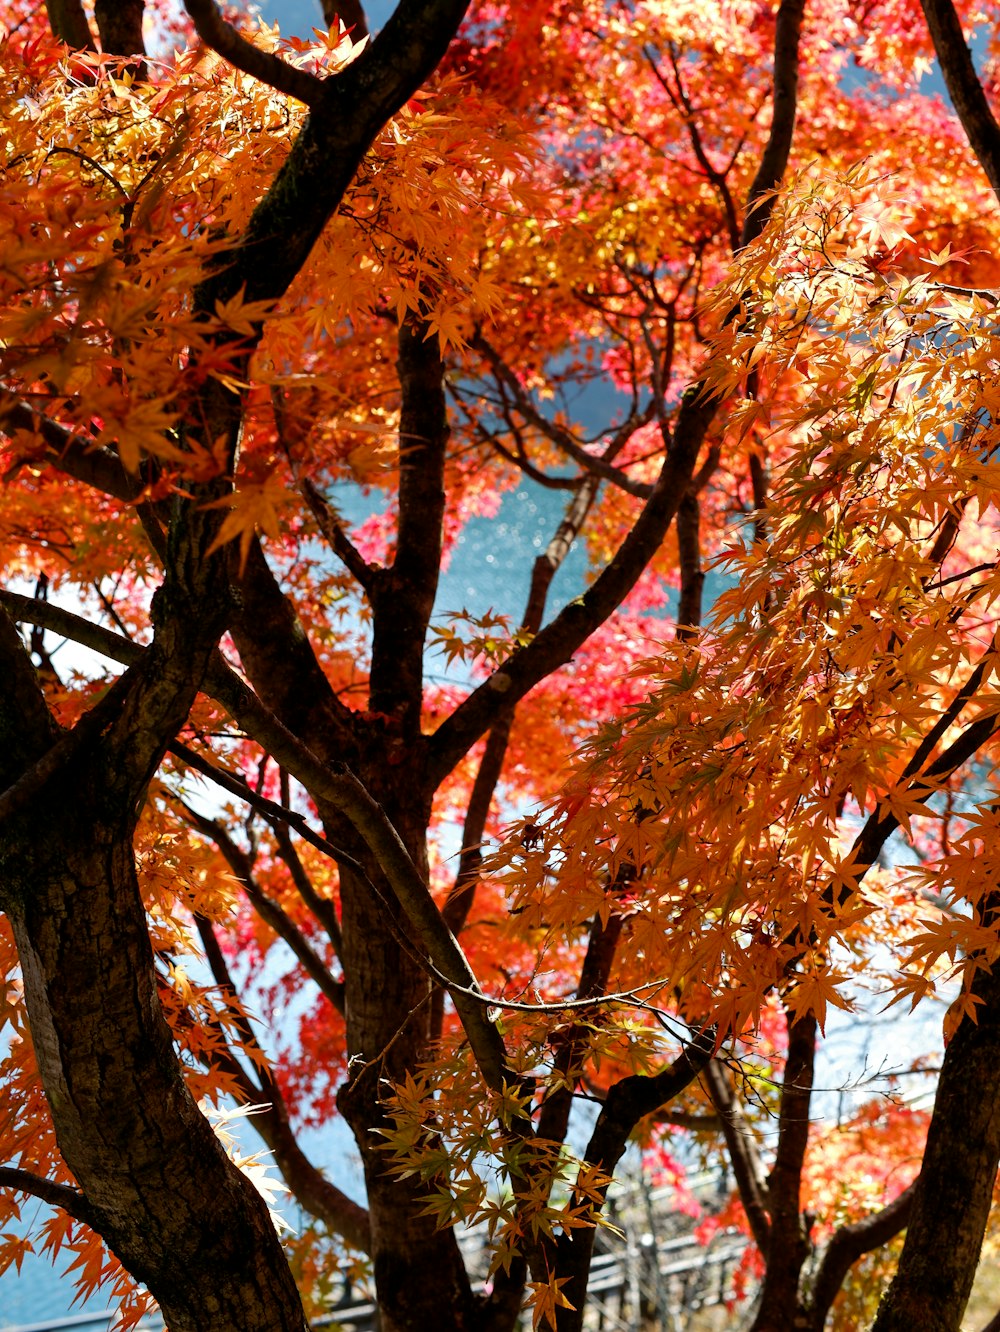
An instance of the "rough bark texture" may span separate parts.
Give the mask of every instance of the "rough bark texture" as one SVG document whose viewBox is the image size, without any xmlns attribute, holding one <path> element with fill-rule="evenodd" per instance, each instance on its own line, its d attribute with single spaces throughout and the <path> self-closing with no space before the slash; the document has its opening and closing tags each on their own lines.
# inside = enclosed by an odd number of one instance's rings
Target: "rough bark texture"
<svg viewBox="0 0 1000 1332">
<path fill-rule="evenodd" d="M 964 1018 L 946 1049 L 920 1175 L 916 1181 L 905 1243 L 895 1278 L 880 1307 L 872 1332 L 957 1332 L 967 1304 L 979 1258 L 1000 1157 L 1000 967 L 996 964 L 978 974 L 971 992 L 983 1001 L 977 1008 L 977 1024 Z"/>
<path fill-rule="evenodd" d="M 145 54 L 145 49 L 142 30 L 143 22 L 144 0 L 95 0 L 95 17 L 103 51 L 108 54 L 123 56 L 140 56 Z"/>
<path fill-rule="evenodd" d="M 204 558 L 218 522 L 190 501 L 176 504 L 167 575 L 154 604 L 154 643 L 93 710 L 100 727 L 80 723 L 63 763 L 52 772 L 44 760 L 66 744 L 46 707 L 27 653 L 6 613 L 0 611 L 0 661 L 8 688 L 0 705 L 0 786 L 27 794 L 11 804 L 0 834 L 0 905 L 11 920 L 23 970 L 26 1006 L 34 1047 L 62 1154 L 82 1190 L 93 1225 L 124 1264 L 158 1299 L 173 1330 L 219 1332 L 230 1328 L 302 1330 L 304 1323 L 300 1300 L 266 1208 L 253 1186 L 233 1167 L 184 1085 L 159 1001 L 153 955 L 135 873 L 132 834 L 142 795 L 170 736 L 182 725 L 228 611 L 223 557 Z M 40 770 L 46 775 L 40 785 L 29 777 Z"/>
<path fill-rule="evenodd" d="M 808 1325 L 799 1306 L 799 1287 L 802 1269 L 810 1248 L 800 1207 L 800 1186 L 809 1133 L 809 1117 L 814 1068 L 817 1021 L 811 1013 L 793 1021 L 789 1018 L 788 1049 L 779 1110 L 778 1145 L 767 1188 L 767 1206 L 770 1220 L 766 1256 L 766 1271 L 757 1314 L 751 1332 L 785 1332 Z"/>
<path fill-rule="evenodd" d="M 94 44 L 83 7 L 79 0 L 46 0 L 46 10 L 51 28 L 54 34 L 70 46 L 77 49 L 91 48 Z"/>
</svg>

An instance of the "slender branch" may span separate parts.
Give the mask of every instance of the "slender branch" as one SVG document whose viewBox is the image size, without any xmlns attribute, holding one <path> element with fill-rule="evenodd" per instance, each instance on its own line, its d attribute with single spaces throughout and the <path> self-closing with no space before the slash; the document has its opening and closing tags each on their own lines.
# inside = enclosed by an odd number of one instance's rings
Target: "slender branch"
<svg viewBox="0 0 1000 1332">
<path fill-rule="evenodd" d="M 260 49 L 247 40 L 222 16 L 214 0 L 184 0 L 185 7 L 201 40 L 234 67 L 279 91 L 300 101 L 312 108 L 317 106 L 323 93 L 325 81 L 305 70 L 291 66 L 275 54 Z"/>
<path fill-rule="evenodd" d="M 0 430 L 9 435 L 18 430 L 39 435 L 49 451 L 46 460 L 69 475 L 124 502 L 136 501 L 142 490 L 142 482 L 138 477 L 127 472 L 116 453 L 104 446 L 90 447 L 85 435 L 73 431 L 35 410 L 9 389 L 0 388 Z"/>
<path fill-rule="evenodd" d="M 768 1184 L 767 1206 L 770 1220 L 767 1248 L 765 1252 L 766 1268 L 758 1311 L 750 1332 L 760 1332 L 780 1326 L 787 1317 L 788 1310 L 797 1307 L 801 1272 L 810 1248 L 800 1209 L 802 1174 L 809 1137 L 809 1113 L 814 1074 L 817 1022 L 813 1013 L 807 1013 L 796 1018 L 786 1009 L 788 1028 L 788 1050 L 781 1092 L 777 1149 Z"/>
<path fill-rule="evenodd" d="M 720 402 L 697 382 L 688 388 L 681 399 L 672 433 L 661 423 L 666 445 L 662 468 L 642 511 L 618 551 L 588 590 L 564 609 L 524 648 L 519 650 L 465 700 L 428 741 L 429 772 L 440 782 L 493 722 L 500 707 L 514 704 L 541 680 L 564 664 L 626 597 L 664 537 L 689 486 L 703 441 Z M 776 22 L 774 72 L 774 114 L 768 143 L 752 188 L 741 242 L 748 245 L 766 223 L 773 206 L 773 192 L 784 174 L 794 129 L 798 80 L 798 51 L 804 0 L 782 0 Z"/>
<path fill-rule="evenodd" d="M 756 1143 L 722 1064 L 713 1058 L 705 1067 L 703 1077 L 711 1100 L 721 1121 L 722 1129 L 740 1196 L 757 1247 L 765 1256 L 769 1250 L 771 1226 L 766 1203 L 767 1193 L 763 1169 Z"/>
<path fill-rule="evenodd" d="M 344 1015 L 344 986 L 336 980 L 298 927 L 280 905 L 267 896 L 257 883 L 250 858 L 230 836 L 227 829 L 217 821 L 199 813 L 184 802 L 180 802 L 187 818 L 203 835 L 215 843 L 232 872 L 243 888 L 247 898 L 259 916 L 289 947 L 313 982 L 338 1013 Z"/>
<path fill-rule="evenodd" d="M 11 1167 L 0 1167 L 0 1186 L 37 1197 L 51 1206 L 60 1208 L 79 1221 L 92 1229 L 97 1230 L 95 1218 L 85 1197 L 79 1190 L 50 1180 L 23 1169 Z"/>
<path fill-rule="evenodd" d="M 333 1184 L 302 1150 L 289 1121 L 286 1103 L 266 1061 L 260 1068 L 262 1087 L 258 1088 L 226 1042 L 224 1033 L 218 1032 L 219 1041 L 202 1055 L 203 1062 L 227 1074 L 248 1103 L 256 1106 L 251 1125 L 266 1144 L 291 1193 L 301 1207 L 360 1252 L 371 1253 L 370 1219 L 366 1210 Z M 221 969 L 219 975 L 229 976 L 220 952 Z M 260 1048 L 251 1033 L 252 1042 L 259 1052 Z"/>
<path fill-rule="evenodd" d="M 444 919 L 454 934 L 460 934 L 473 902 L 482 856 L 482 847 L 488 815 L 505 758 L 515 713 L 514 706 L 501 710 L 490 730 L 484 754 L 476 774 L 463 828 L 462 847 L 454 889 L 443 911 Z M 594 476 L 587 476 L 579 485 L 545 551 L 534 563 L 521 629 L 527 634 L 536 635 L 542 623 L 549 587 L 579 534 L 596 498 L 599 483 Z"/>
<path fill-rule="evenodd" d="M 195 922 L 207 962 L 217 985 L 226 1001 L 234 1023 L 246 1048 L 256 1050 L 258 1058 L 265 1059 L 251 1024 L 240 1003 L 238 990 L 227 965 L 212 922 L 201 914 L 195 916 Z M 259 1099 L 258 1090 L 248 1079 L 245 1089 L 255 1101 Z M 274 1082 L 269 1065 L 265 1065 L 261 1069 L 262 1081 Z"/>
<path fill-rule="evenodd" d="M 140 660 L 146 649 L 119 634 L 51 602 L 33 598 L 0 588 L 0 602 L 15 622 L 37 624 L 117 662 L 122 665 L 129 666 Z"/>
<path fill-rule="evenodd" d="M 933 793 L 944 780 L 975 755 L 1000 727 L 1000 715 L 986 715 L 971 723 L 939 756 L 926 770 L 914 776 L 902 792 L 903 796 L 922 799 Z M 899 825 L 898 817 L 880 805 L 870 815 L 857 836 L 851 849 L 850 862 L 854 886 L 842 885 L 838 890 L 831 886 L 824 890 L 823 898 L 826 903 L 842 905 L 853 895 L 864 874 L 874 862 L 883 845 Z"/>
<path fill-rule="evenodd" d="M 677 510 L 676 527 L 680 573 L 680 591 L 677 614 L 677 638 L 689 639 L 694 637 L 701 622 L 702 612 L 702 596 L 705 577 L 701 562 L 700 527 L 700 506 L 697 494 L 690 487 Z"/>
<path fill-rule="evenodd" d="M 609 1181 L 633 1131 L 641 1119 L 655 1112 L 675 1098 L 699 1076 L 711 1059 L 714 1046 L 714 1031 L 702 1031 L 677 1057 L 670 1065 L 656 1075 L 628 1075 L 610 1087 L 585 1152 L 585 1161 Z M 562 1289 L 573 1308 L 557 1311 L 559 1332 L 579 1332 L 583 1325 L 584 1308 L 596 1227 L 570 1228 L 557 1243 L 559 1274 L 568 1278 Z M 573 1202 L 585 1202 L 589 1196 L 589 1191 Z M 603 1199 L 607 1185 L 598 1190 Z"/>
<path fill-rule="evenodd" d="M 705 175 L 716 189 L 723 203 L 731 247 L 735 250 L 739 244 L 740 230 L 737 219 L 736 208 L 726 177 L 735 162 L 735 158 L 731 159 L 726 169 L 721 171 L 714 167 L 707 155 L 698 127 L 693 107 L 684 88 L 673 43 L 668 44 L 669 58 L 676 85 L 676 95 L 661 73 L 652 50 L 647 47 L 643 47 L 643 54 L 655 77 L 674 106 L 683 113 L 686 126 L 695 156 Z"/>
<path fill-rule="evenodd" d="M 444 388 L 444 367 L 439 339 L 419 316 L 410 311 L 401 319 L 397 332 L 397 369 L 400 391 L 398 511 L 395 553 L 390 570 L 374 584 L 369 699 L 370 710 L 392 717 L 402 739 L 418 748 L 422 743 L 421 726 L 425 642 L 440 575 L 445 504 L 444 469 L 449 429 Z"/>
<path fill-rule="evenodd" d="M 586 592 L 569 604 L 523 648 L 519 649 L 454 711 L 428 740 L 429 769 L 435 781 L 442 780 L 479 736 L 491 726 L 500 707 L 517 703 L 534 685 L 564 664 L 621 603 L 659 547 L 689 484 L 704 436 L 718 406 L 695 386 L 684 394 L 668 452 L 651 496 L 614 557 Z"/>
<path fill-rule="evenodd" d="M 310 478 L 303 478 L 298 485 L 307 502 L 321 532 L 333 551 L 371 599 L 373 595 L 378 571 L 374 566 L 368 564 L 348 537 L 328 504 Z"/>
<path fill-rule="evenodd" d="M 334 903 L 317 892 L 296 850 L 286 825 L 272 820 L 271 825 L 279 855 L 287 867 L 301 899 L 326 932 L 338 958 L 342 958 L 343 950 L 341 931 Z"/>
<path fill-rule="evenodd" d="M 573 437 L 569 431 L 553 422 L 538 410 L 508 365 L 480 332 L 472 340 L 471 345 L 484 356 L 494 373 L 514 400 L 520 414 L 540 431 L 558 448 L 586 471 L 591 472 L 637 498 L 648 499 L 653 489 L 652 484 L 635 481 L 622 471 L 597 455 L 587 452 Z"/>
<path fill-rule="evenodd" d="M 573 1085 L 588 1047 L 590 1033 L 588 1025 L 584 1019 L 552 1035 L 555 1047 L 554 1069 L 560 1083 L 546 1098 L 540 1112 L 537 1132 L 539 1139 L 560 1143 L 564 1141 L 568 1128 L 573 1099 Z M 623 921 L 620 915 L 612 914 L 605 925 L 598 914 L 591 923 L 587 948 L 576 993 L 578 1003 L 587 999 L 598 1000 L 604 996 L 622 930 Z M 599 1010 L 599 1004 L 594 1004 L 594 1014 Z M 585 1010 L 580 1016 L 585 1019 L 587 1015 Z"/>
</svg>

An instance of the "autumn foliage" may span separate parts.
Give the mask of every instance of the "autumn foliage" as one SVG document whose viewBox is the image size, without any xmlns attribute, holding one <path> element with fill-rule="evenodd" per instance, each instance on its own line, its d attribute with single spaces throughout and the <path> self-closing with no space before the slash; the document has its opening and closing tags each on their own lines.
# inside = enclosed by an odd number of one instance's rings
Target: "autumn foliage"
<svg viewBox="0 0 1000 1332">
<path fill-rule="evenodd" d="M 374 38 L 354 5 L 330 3 L 315 34 L 301 40 L 198 0 L 176 15 L 134 1 L 89 13 L 68 2 L 11 13 L 1 46 L 4 164 L 0 185 L 0 535 L 6 579 L 0 598 L 0 847 L 5 1036 L 0 1071 L 0 1271 L 33 1251 L 69 1252 L 80 1292 L 111 1288 L 127 1327 L 155 1300 L 175 1332 L 299 1329 L 353 1283 L 368 1283 L 387 1329 L 512 1329 L 526 1305 L 537 1327 L 582 1328 L 591 1258 L 611 1179 L 630 1141 L 685 1194 L 685 1168 L 725 1161 L 736 1183 L 729 1206 L 699 1219 L 701 1238 L 735 1227 L 749 1240 L 736 1282 L 754 1329 L 959 1328 L 985 1240 L 1000 1150 L 1000 997 L 997 626 L 1000 489 L 996 265 L 1000 130 L 992 115 L 995 10 L 942 0 L 773 4 L 405 1 Z M 520 496 L 537 491 L 560 516 L 518 576 L 515 606 L 445 605 L 438 584 L 474 519 L 503 523 Z M 890 1070 L 838 1072 L 843 1109 L 831 1116 L 823 1049 L 847 1023 L 931 1014 Z M 354 1132 L 368 1195 L 357 1202 L 305 1150 L 340 1116 Z M 587 554 L 585 584 L 562 594 L 556 577 L 574 543 Z M 473 1226 L 485 1237 L 484 1272 L 471 1272 L 457 1236 Z M 981 25 L 974 69 L 958 24 Z"/>
</svg>

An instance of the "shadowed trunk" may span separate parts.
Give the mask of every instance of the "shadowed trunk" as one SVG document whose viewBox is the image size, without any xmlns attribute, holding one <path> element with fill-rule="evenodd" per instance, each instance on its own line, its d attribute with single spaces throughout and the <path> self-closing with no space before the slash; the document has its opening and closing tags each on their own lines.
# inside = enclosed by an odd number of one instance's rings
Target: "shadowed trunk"
<svg viewBox="0 0 1000 1332">
<path fill-rule="evenodd" d="M 978 973 L 970 989 L 979 1000 L 976 1024 L 964 1017 L 946 1049 L 921 1171 L 916 1183 L 906 1238 L 897 1273 L 880 1307 L 872 1332 L 957 1332 L 971 1292 L 1000 1161 L 1000 964 Z"/>
</svg>

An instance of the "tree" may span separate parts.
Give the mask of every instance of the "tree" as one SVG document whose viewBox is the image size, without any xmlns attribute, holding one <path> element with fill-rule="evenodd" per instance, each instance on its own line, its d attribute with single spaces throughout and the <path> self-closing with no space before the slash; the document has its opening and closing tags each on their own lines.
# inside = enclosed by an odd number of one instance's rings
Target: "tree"
<svg viewBox="0 0 1000 1332">
<path fill-rule="evenodd" d="M 4 1062 L 6 1209 L 28 1194 L 55 1206 L 41 1241 L 79 1250 L 83 1282 L 142 1283 L 175 1329 L 302 1328 L 344 1246 L 368 1255 L 383 1327 L 511 1328 L 527 1295 L 539 1325 L 579 1328 L 605 1190 L 630 1138 L 705 1112 L 725 1143 L 764 1270 L 756 1327 L 820 1327 L 851 1265 L 912 1224 L 878 1327 L 958 1327 L 982 1240 L 995 1173 L 992 751 L 992 197 L 956 123 L 916 86 L 931 51 L 928 29 L 906 4 L 758 6 L 739 17 L 716 5 L 488 4 L 406 0 L 371 42 L 359 10 L 333 4 L 314 43 L 242 36 L 211 2 L 187 2 L 197 39 L 164 64 L 141 49 L 142 5 L 50 6 L 53 38 L 26 20 L 5 42 L 3 386 L 5 561 L 36 593 L 3 592 L 0 812 L 10 1053 Z M 897 993 L 923 1000 L 948 967 L 962 978 L 920 1179 L 826 1206 L 827 1246 L 811 1285 L 804 1190 L 819 1202 L 824 1143 L 807 1140 L 814 1057 L 826 1016 L 889 937 Z M 566 493 L 565 517 L 530 572 L 521 620 L 433 612 L 440 568 L 463 523 L 528 482 Z M 227 1096 L 247 1105 L 285 1183 L 315 1225 L 283 1251 L 264 1200 L 210 1121 Z M 975 155 L 993 181 L 996 125 L 949 4 L 928 3 L 929 29 Z M 352 1128 L 365 1166 L 367 1207 L 347 1198 L 303 1152 L 299 1129 L 340 1113 Z M 777 1084 L 778 1138 L 769 1180 L 731 1074 L 763 1059 Z M 575 539 L 587 540 L 594 576 L 582 595 L 551 612 L 551 581 Z M 481 1290 L 464 1265 L 456 1225 L 488 1221 L 494 1266 Z M 264 1039 L 249 1014 L 306 994 L 298 1033 Z M 726 550 L 731 584 L 702 630 L 703 556 Z M 574 417 L 571 393 L 594 383 L 612 387 L 616 402 L 597 430 Z M 48 653 L 46 631 L 91 648 L 105 665 L 69 676 Z M 389 498 L 352 534 L 337 497 L 350 480 Z M 589 1143 L 569 1153 L 571 1110 L 580 1095 L 598 1104 Z M 919 870 L 877 860 L 898 828 L 923 856 Z M 439 687 L 428 670 L 428 640 L 464 671 Z M 912 1121 L 886 1132 L 900 1158 L 914 1151 Z M 448 823 L 459 824 L 457 874 L 449 873 Z M 191 773 L 211 782 L 215 804 L 194 798 Z M 72 588 L 78 610 L 48 599 Z"/>
</svg>

